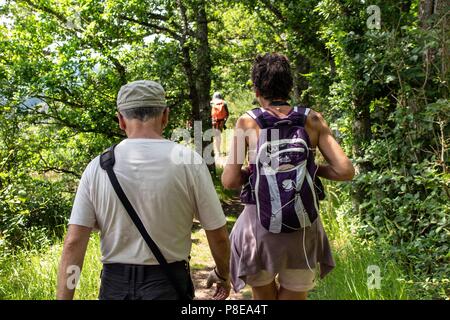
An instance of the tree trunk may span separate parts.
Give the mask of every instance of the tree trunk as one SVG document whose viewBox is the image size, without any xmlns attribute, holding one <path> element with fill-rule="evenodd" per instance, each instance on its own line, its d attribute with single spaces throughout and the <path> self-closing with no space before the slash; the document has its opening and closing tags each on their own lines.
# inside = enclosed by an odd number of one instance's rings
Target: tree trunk
<svg viewBox="0 0 450 320">
<path fill-rule="evenodd" d="M 203 131 L 211 128 L 210 106 L 211 76 L 211 72 L 212 64 L 210 54 L 210 50 L 208 38 L 208 23 L 206 11 L 206 0 L 199 0 L 196 7 L 196 21 L 197 25 L 196 36 L 198 44 L 197 45 L 197 57 L 196 88 L 199 100 L 199 119 L 202 123 L 202 127 Z M 214 162 L 208 165 L 209 169 L 212 174 L 216 174 L 216 168 Z M 205 152 L 207 146 L 213 142 L 211 141 L 202 141 L 202 148 Z M 212 155 L 214 158 L 214 150 L 212 147 Z"/>
<path fill-rule="evenodd" d="M 203 141 L 203 133 L 211 127 L 210 111 L 209 106 L 210 99 L 211 79 L 210 75 L 211 71 L 211 64 L 210 51 L 208 39 L 208 22 L 206 12 L 206 4 L 205 0 L 200 0 L 194 3 L 193 9 L 196 22 L 195 38 L 196 41 L 188 43 L 188 39 L 192 33 L 189 26 L 186 8 L 181 0 L 177 0 L 183 27 L 183 33 L 180 42 L 182 54 L 182 64 L 187 78 L 189 90 L 189 98 L 192 106 L 191 119 L 194 131 L 195 147 L 196 151 L 205 156 L 203 153 L 212 141 Z M 194 65 L 191 58 L 191 53 L 195 49 L 196 57 L 196 65 Z M 211 173 L 215 173 L 215 163 L 208 164 Z M 201 123 L 201 127 L 195 124 L 196 120 Z"/>
<path fill-rule="evenodd" d="M 435 29 L 440 29 L 442 36 L 442 44 L 440 49 L 432 48 L 428 48 L 423 55 L 423 67 L 427 79 L 431 78 L 430 72 L 431 74 L 433 71 L 433 66 L 440 50 L 441 57 L 441 63 L 440 70 L 442 79 L 446 79 L 448 71 L 448 52 L 447 54 L 448 47 L 445 40 L 448 34 L 448 24 L 447 13 L 450 2 L 449 0 L 421 0 L 419 4 L 419 17 L 422 29 L 424 30 Z M 446 85 L 441 91 L 443 96 L 447 96 L 448 88 Z M 426 81 L 423 85 L 423 89 L 426 90 Z M 433 17 L 433 21 L 429 20 Z"/>
<path fill-rule="evenodd" d="M 353 158 L 357 161 L 355 165 L 356 172 L 359 174 L 367 173 L 371 169 L 370 164 L 362 160 L 365 154 L 365 148 L 371 139 L 371 124 L 369 102 L 365 98 L 363 94 L 354 99 L 354 108 L 355 112 L 354 117 L 354 122 L 352 127 L 353 139 Z M 353 203 L 356 212 L 360 213 L 360 204 L 365 200 L 365 194 L 363 189 L 363 185 L 357 184 L 354 189 L 353 194 Z"/>
<path fill-rule="evenodd" d="M 435 0 L 421 0 L 419 4 L 419 18 L 423 29 L 427 29 L 429 27 L 429 23 L 428 19 L 430 18 L 433 13 Z"/>
<path fill-rule="evenodd" d="M 197 51 L 197 77 L 196 85 L 199 98 L 199 105 L 200 117 L 206 127 L 210 128 L 210 112 L 209 107 L 210 101 L 211 79 L 211 64 L 210 49 L 208 39 L 208 24 L 205 7 L 205 1 L 203 0 L 198 2 L 196 22 L 197 22 L 197 33 L 196 33 L 198 42 Z"/>
<path fill-rule="evenodd" d="M 357 110 L 355 113 L 353 127 L 352 125 L 354 143 L 353 148 L 353 156 L 356 158 L 362 158 L 364 155 L 364 147 L 371 139 L 371 125 L 369 105 L 358 99 L 354 102 L 355 104 L 355 109 Z M 361 169 L 369 169 L 368 164 L 360 161 Z M 358 103 L 362 102 L 362 104 Z"/>
<path fill-rule="evenodd" d="M 188 43 L 189 33 L 189 25 L 186 10 L 186 8 L 181 0 L 177 1 L 179 11 L 182 21 L 182 34 L 180 40 L 179 39 L 181 49 L 182 57 L 182 65 L 187 79 L 189 90 L 189 97 L 191 104 L 192 108 L 191 113 L 191 121 L 200 120 L 200 109 L 199 96 L 196 85 L 196 77 L 194 68 L 191 59 L 191 51 Z"/>
<path fill-rule="evenodd" d="M 182 63 L 184 71 L 186 75 L 189 89 L 189 99 L 191 103 L 192 110 L 191 111 L 191 120 L 194 121 L 200 120 L 200 102 L 195 80 L 196 78 L 194 69 L 191 61 L 190 54 L 190 50 L 186 43 L 181 43 L 182 58 Z"/>
<path fill-rule="evenodd" d="M 302 55 L 298 55 L 294 60 L 294 64 L 295 68 L 293 77 L 294 79 L 294 99 L 296 104 L 304 104 L 308 105 L 310 101 L 306 96 L 302 97 L 303 91 L 308 89 L 309 85 L 308 80 L 302 75 L 310 72 L 310 64 L 309 59 Z"/>
</svg>

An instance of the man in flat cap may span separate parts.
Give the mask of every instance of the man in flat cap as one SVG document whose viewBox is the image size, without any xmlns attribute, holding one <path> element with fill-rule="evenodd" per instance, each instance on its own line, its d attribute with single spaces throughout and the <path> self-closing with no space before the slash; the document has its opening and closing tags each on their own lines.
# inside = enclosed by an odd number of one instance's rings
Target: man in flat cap
<svg viewBox="0 0 450 320">
<path fill-rule="evenodd" d="M 176 280 L 177 289 L 162 268 L 131 219 L 109 180 L 107 172 L 101 168 L 99 156 L 91 161 L 82 175 L 72 210 L 58 274 L 57 299 L 72 299 L 83 262 L 90 234 L 94 227 L 100 230 L 103 269 L 99 299 L 180 299 L 179 290 L 187 293 L 192 287 L 188 264 L 191 247 L 191 233 L 194 217 L 199 220 L 205 231 L 216 266 L 208 280 L 209 286 L 216 282 L 215 299 L 225 299 L 229 294 L 229 245 L 226 220 L 206 165 L 201 156 L 190 149 L 163 138 L 162 134 L 169 120 L 169 110 L 166 104 L 164 90 L 160 84 L 152 81 L 140 80 L 122 86 L 117 97 L 117 115 L 120 127 L 128 136 L 114 148 L 115 163 L 113 169 L 126 196 L 134 208 L 148 233 L 159 248 Z M 189 163 L 173 160 L 173 154 L 180 155 L 184 159 L 197 159 Z"/>
</svg>

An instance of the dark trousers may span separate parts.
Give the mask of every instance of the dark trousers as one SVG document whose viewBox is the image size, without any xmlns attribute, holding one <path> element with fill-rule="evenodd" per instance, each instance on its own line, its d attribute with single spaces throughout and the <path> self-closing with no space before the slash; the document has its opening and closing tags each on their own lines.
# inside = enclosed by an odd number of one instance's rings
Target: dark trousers
<svg viewBox="0 0 450 320">
<path fill-rule="evenodd" d="M 104 264 L 101 276 L 101 284 L 99 296 L 99 300 L 175 300 L 180 299 L 173 285 L 169 280 L 160 265 L 151 265 L 111 264 Z M 193 297 L 193 287 L 190 275 L 189 264 L 184 261 L 169 264 L 182 290 Z"/>
</svg>

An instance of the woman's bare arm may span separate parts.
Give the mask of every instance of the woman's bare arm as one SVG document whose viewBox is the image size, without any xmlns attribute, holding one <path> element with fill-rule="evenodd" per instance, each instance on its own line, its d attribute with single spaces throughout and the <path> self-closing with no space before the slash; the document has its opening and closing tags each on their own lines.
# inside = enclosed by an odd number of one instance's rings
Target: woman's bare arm
<svg viewBox="0 0 450 320">
<path fill-rule="evenodd" d="M 355 171 L 353 165 L 342 149 L 333 136 L 331 131 L 321 114 L 314 112 L 313 116 L 314 118 L 313 122 L 319 133 L 318 144 L 319 149 L 327 162 L 327 165 L 320 165 L 317 172 L 318 176 L 331 180 L 340 181 L 345 181 L 350 180 L 354 177 Z"/>
<path fill-rule="evenodd" d="M 247 147 L 246 136 L 248 136 L 248 130 L 250 122 L 253 121 L 248 115 L 242 115 L 237 121 L 234 133 L 226 166 L 225 167 L 221 179 L 223 186 L 227 189 L 239 189 L 245 182 L 247 178 L 247 169 L 243 169 L 242 167 L 246 157 Z"/>
</svg>

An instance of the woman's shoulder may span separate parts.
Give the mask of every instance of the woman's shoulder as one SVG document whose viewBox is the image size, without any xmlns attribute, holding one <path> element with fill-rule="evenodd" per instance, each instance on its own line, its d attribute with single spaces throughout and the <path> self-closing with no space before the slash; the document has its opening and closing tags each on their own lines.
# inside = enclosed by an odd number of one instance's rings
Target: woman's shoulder
<svg viewBox="0 0 450 320">
<path fill-rule="evenodd" d="M 322 114 L 314 109 L 308 107 L 309 110 L 308 115 L 307 117 L 315 121 L 320 120 L 321 117 L 322 119 Z"/>
<path fill-rule="evenodd" d="M 240 116 L 237 120 L 236 124 L 236 128 L 253 128 L 257 126 L 257 124 L 255 120 L 246 112 Z"/>
<path fill-rule="evenodd" d="M 307 120 L 307 125 L 309 125 L 314 128 L 318 128 L 322 126 L 325 120 L 324 119 L 321 113 L 311 108 L 310 107 L 310 112 L 308 113 Z"/>
</svg>

